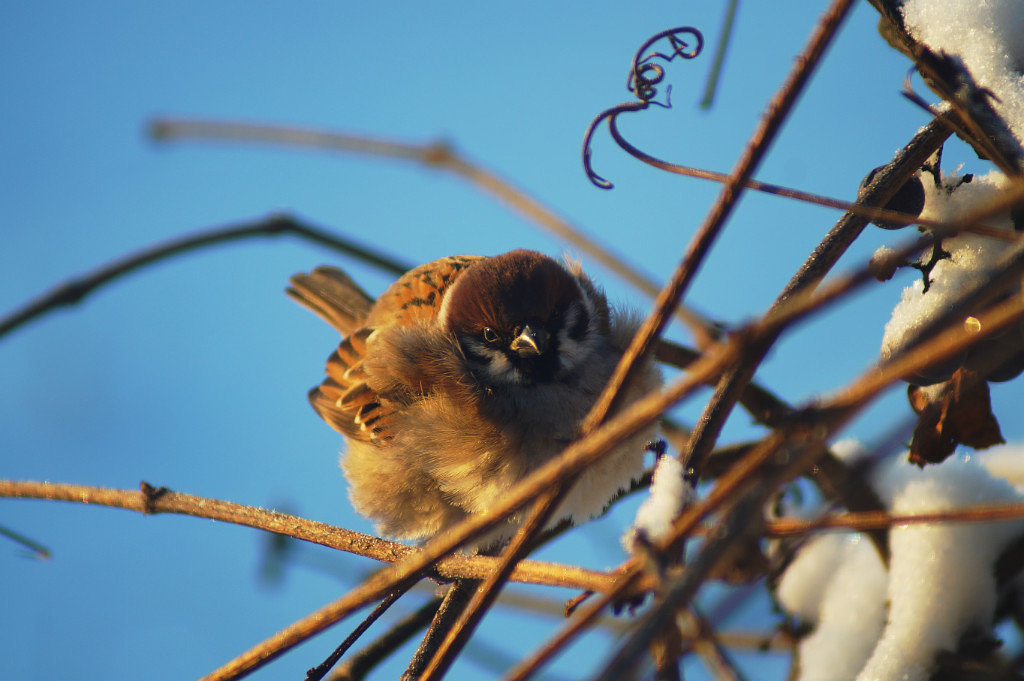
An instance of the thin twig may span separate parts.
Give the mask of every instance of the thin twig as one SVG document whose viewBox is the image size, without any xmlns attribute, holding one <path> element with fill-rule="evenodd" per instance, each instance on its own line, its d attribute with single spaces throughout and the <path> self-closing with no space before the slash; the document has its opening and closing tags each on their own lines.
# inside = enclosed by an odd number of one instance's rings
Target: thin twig
<svg viewBox="0 0 1024 681">
<path fill-rule="evenodd" d="M 537 650 L 514 667 L 503 677 L 503 681 L 524 681 L 532 676 L 581 633 L 589 628 L 598 618 L 609 604 L 631 587 L 633 582 L 639 576 L 639 571 L 634 569 L 625 570 L 611 593 L 603 595 L 580 610 L 572 621 L 546 642 Z M 631 569 L 633 564 L 628 562 Z"/>
<path fill-rule="evenodd" d="M 454 625 L 470 601 L 479 582 L 475 580 L 457 580 L 448 590 L 425 635 L 402 676 L 400 681 L 419 681 L 427 665 L 433 658 L 445 639 L 446 635 Z"/>
<path fill-rule="evenodd" d="M 714 627 L 694 605 L 686 610 L 686 616 L 696 630 L 697 634 L 693 642 L 694 651 L 701 657 L 710 675 L 718 681 L 746 681 L 744 676 L 727 651 Z"/>
<path fill-rule="evenodd" d="M 855 512 L 825 515 L 819 518 L 808 520 L 792 518 L 773 519 L 765 522 L 765 534 L 772 537 L 795 537 L 830 530 L 839 530 L 855 532 L 920 524 L 933 524 L 1003 522 L 1024 519 L 1024 502 L 1003 504 L 977 505 L 958 509 L 910 514 L 891 514 L 887 512 Z"/>
<path fill-rule="evenodd" d="M 381 662 L 389 657 L 431 621 L 441 604 L 442 598 L 433 598 L 418 609 L 397 622 L 386 632 L 367 646 L 343 661 L 331 676 L 328 681 L 359 681 Z"/>
<path fill-rule="evenodd" d="M 50 559 L 52 555 L 50 550 L 46 546 L 8 528 L 0 525 L 0 534 L 12 541 L 30 550 L 33 557 L 44 560 Z"/>
<path fill-rule="evenodd" d="M 31 320 L 60 307 L 77 304 L 97 289 L 137 270 L 176 255 L 223 243 L 259 237 L 274 237 L 286 234 L 296 236 L 352 256 L 365 263 L 390 273 L 400 275 L 412 267 L 374 248 L 360 244 L 347 238 L 307 224 L 294 217 L 286 215 L 274 215 L 256 221 L 202 231 L 195 234 L 163 242 L 111 262 L 91 272 L 66 281 L 16 310 L 0 320 L 0 338 Z"/>
<path fill-rule="evenodd" d="M 729 0 L 727 5 L 721 33 L 717 48 L 716 48 L 704 93 L 700 103 L 700 108 L 707 109 L 711 107 L 730 40 L 738 4 L 738 0 Z"/>
<path fill-rule="evenodd" d="M 387 595 L 335 650 L 319 665 L 307 671 L 306 681 L 320 681 L 334 666 L 337 662 L 348 650 L 383 613 L 409 589 L 396 590 Z"/>
<path fill-rule="evenodd" d="M 498 644 L 492 643 L 490 639 L 479 638 L 468 645 L 463 656 L 467 660 L 483 670 L 491 678 L 497 678 L 515 664 L 517 659 L 513 651 L 499 644 L 506 641 L 505 637 L 501 637 Z M 566 676 L 548 672 L 544 676 L 542 681 L 579 681 L 576 675 Z"/>
<path fill-rule="evenodd" d="M 884 507 L 876 494 L 859 476 L 850 471 L 846 465 L 829 451 L 813 469 L 811 475 L 826 496 L 851 510 L 864 511 L 883 511 Z M 751 381 L 740 395 L 739 402 L 757 422 L 771 427 L 780 423 L 794 413 L 794 408 L 768 390 Z M 659 361 L 684 369 L 701 355 L 697 351 L 660 338 L 655 352 Z M 881 530 L 867 533 L 884 562 L 888 563 L 888 549 L 887 534 Z M 714 452 L 705 466 L 705 475 L 713 475 L 714 471 L 707 471 L 717 456 Z M 731 467 L 731 461 L 724 460 L 715 464 L 716 468 Z M 738 456 L 746 451 L 735 451 Z"/>
<path fill-rule="evenodd" d="M 654 681 L 682 681 L 680 666 L 680 660 L 681 636 L 675 622 L 669 622 L 666 627 L 650 644 L 650 655 L 655 667 L 653 677 Z"/>
<path fill-rule="evenodd" d="M 968 347 L 1020 320 L 1024 315 L 1024 301 L 1018 296 L 1007 300 L 982 313 L 972 313 L 984 326 L 976 332 L 967 331 L 962 324 L 954 322 L 946 329 L 914 344 L 910 344 L 894 356 L 870 370 L 828 402 L 828 408 L 839 410 L 862 405 L 873 398 L 896 379 L 904 378 L 919 369 L 948 359 Z M 1024 270 L 1024 242 L 1007 267 L 992 282 L 1017 276 Z M 951 309 L 970 307 L 973 300 L 989 294 L 983 284 L 961 296 Z M 994 282 L 991 289 L 997 291 L 1001 288 Z"/>
<path fill-rule="evenodd" d="M 769 390 L 755 383 L 750 383 L 741 397 L 741 402 L 750 415 L 758 422 L 769 426 L 791 411 L 791 407 Z M 658 338 L 653 352 L 656 359 L 663 364 L 685 370 L 703 354 L 701 352 L 664 338 Z M 713 386 L 717 380 L 707 384 Z"/>
<path fill-rule="evenodd" d="M 581 227 L 562 217 L 508 180 L 463 157 L 449 144 L 442 142 L 412 144 L 319 130 L 228 121 L 177 119 L 159 119 L 151 122 L 151 134 L 157 141 L 171 141 L 205 139 L 304 147 L 417 162 L 430 168 L 446 170 L 484 191 L 527 219 L 578 248 L 643 293 L 653 298 L 660 287 L 651 276 L 629 264 L 609 247 L 599 243 Z M 715 326 L 697 312 L 681 307 L 676 313 L 702 345 Z"/>
</svg>

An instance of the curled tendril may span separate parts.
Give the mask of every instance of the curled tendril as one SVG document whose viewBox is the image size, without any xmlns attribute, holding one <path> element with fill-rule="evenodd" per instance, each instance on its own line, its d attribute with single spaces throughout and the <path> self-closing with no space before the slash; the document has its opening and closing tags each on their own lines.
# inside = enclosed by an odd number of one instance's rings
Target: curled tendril
<svg viewBox="0 0 1024 681">
<path fill-rule="evenodd" d="M 656 34 L 646 41 L 635 54 L 627 81 L 627 88 L 639 99 L 644 102 L 650 102 L 657 93 L 655 86 L 664 78 L 664 68 L 652 62 L 655 58 L 670 62 L 676 58 L 691 59 L 697 56 L 703 49 L 703 36 L 697 29 L 690 27 L 679 27 Z M 655 52 L 642 56 L 651 46 L 666 37 L 672 47 L 672 51 L 669 55 L 659 52 Z M 685 35 L 692 36 L 695 43 L 692 48 L 681 38 Z M 654 77 L 649 77 L 647 73 L 653 73 Z"/>
<path fill-rule="evenodd" d="M 697 56 L 703 49 L 703 36 L 699 30 L 689 26 L 675 28 L 660 32 L 647 40 L 637 51 L 633 59 L 627 81 L 627 88 L 640 101 L 626 102 L 605 110 L 594 119 L 587 128 L 583 142 L 583 163 L 588 179 L 599 188 L 610 189 L 614 185 L 594 171 L 591 164 L 591 140 L 598 126 L 607 118 L 612 126 L 616 117 L 623 113 L 644 110 L 652 104 L 666 108 L 671 108 L 671 87 L 666 88 L 666 102 L 662 103 L 654 100 L 658 93 L 657 88 L 665 76 L 664 67 L 652 60 L 659 59 L 669 63 L 676 58 L 691 59 Z M 646 53 L 652 46 L 659 41 L 667 38 L 672 50 L 668 55 L 657 51 Z M 687 42 L 692 38 L 693 44 Z"/>
</svg>

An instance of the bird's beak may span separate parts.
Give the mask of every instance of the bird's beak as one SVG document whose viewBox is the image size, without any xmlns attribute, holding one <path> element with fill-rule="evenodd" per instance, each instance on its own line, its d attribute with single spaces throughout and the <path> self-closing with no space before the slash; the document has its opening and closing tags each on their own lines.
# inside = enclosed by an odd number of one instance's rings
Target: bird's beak
<svg viewBox="0 0 1024 681">
<path fill-rule="evenodd" d="M 530 357 L 536 357 L 542 354 L 548 346 L 549 334 L 543 329 L 536 329 L 527 324 L 522 329 L 519 335 L 511 342 L 510 347 L 512 351 L 525 358 Z"/>
</svg>

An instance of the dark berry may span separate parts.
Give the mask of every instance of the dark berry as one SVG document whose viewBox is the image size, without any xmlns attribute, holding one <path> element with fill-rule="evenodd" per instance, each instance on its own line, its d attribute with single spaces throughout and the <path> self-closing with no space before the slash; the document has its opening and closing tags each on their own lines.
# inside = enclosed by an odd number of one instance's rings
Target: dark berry
<svg viewBox="0 0 1024 681">
<path fill-rule="evenodd" d="M 967 368 L 971 369 L 990 382 L 1003 382 L 1011 380 L 1024 371 L 1024 329 L 1019 323 L 985 338 L 969 348 L 969 356 L 963 365 Z"/>
<path fill-rule="evenodd" d="M 924 387 L 948 381 L 956 371 L 963 365 L 969 356 L 966 350 L 953 357 L 942 362 L 922 368 L 913 374 L 909 375 L 904 379 L 910 384 Z"/>
<path fill-rule="evenodd" d="M 885 205 L 884 208 L 915 216 L 919 216 L 924 206 L 925 200 L 925 194 L 923 184 L 918 176 L 914 175 L 905 182 Z M 909 225 L 879 219 L 871 221 L 880 228 L 891 230 L 901 229 Z M 872 170 L 861 183 L 861 189 L 868 186 L 877 172 L 883 165 Z"/>
<path fill-rule="evenodd" d="M 1005 382 L 1014 379 L 1024 371 L 1024 350 L 1006 360 L 998 367 L 985 376 L 986 380 L 993 382 Z"/>
</svg>

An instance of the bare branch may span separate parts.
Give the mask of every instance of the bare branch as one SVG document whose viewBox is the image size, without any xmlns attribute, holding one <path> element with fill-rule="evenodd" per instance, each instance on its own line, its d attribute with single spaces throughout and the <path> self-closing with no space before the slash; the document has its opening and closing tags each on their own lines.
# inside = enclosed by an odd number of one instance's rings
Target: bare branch
<svg viewBox="0 0 1024 681">
<path fill-rule="evenodd" d="M 135 271 L 177 255 L 228 242 L 258 237 L 272 237 L 288 234 L 316 243 L 349 255 L 372 266 L 397 275 L 405 272 L 412 267 L 374 248 L 360 244 L 347 238 L 301 222 L 296 218 L 285 215 L 273 215 L 264 219 L 232 226 L 202 231 L 192 235 L 164 242 L 116 260 L 91 272 L 69 280 L 21 307 L 0 320 L 0 338 L 26 323 L 57 308 L 76 304 L 99 288 Z"/>
<path fill-rule="evenodd" d="M 746 188 L 764 193 L 831 208 L 839 209 L 872 221 L 882 220 L 903 225 L 917 224 L 934 229 L 947 230 L 952 226 L 947 223 L 893 210 L 862 202 L 851 202 L 751 179 L 744 182 Z M 729 178 L 724 173 L 672 163 L 653 156 L 632 145 L 619 132 L 616 121 L 612 118 L 610 125 L 612 136 L 623 149 L 642 162 L 670 173 L 723 183 Z M 1012 240 L 1013 236 L 1001 229 L 987 225 L 975 223 L 967 227 L 968 231 L 999 240 Z M 947 128 L 938 134 L 947 136 L 953 131 L 949 126 L 950 114 L 940 112 L 935 120 Z"/>
<path fill-rule="evenodd" d="M 8 528 L 0 525 L 0 535 L 1 535 L 29 550 L 33 557 L 43 560 L 48 560 L 51 556 L 51 552 L 46 546 Z"/>
<path fill-rule="evenodd" d="M 226 522 L 268 531 L 336 549 L 387 563 L 395 563 L 419 553 L 420 549 L 347 529 L 255 507 L 149 487 L 151 492 L 114 489 L 48 482 L 0 480 L 0 497 L 42 499 L 100 505 L 151 514 L 177 514 Z M 512 581 L 578 589 L 607 590 L 614 581 L 614 575 L 563 565 L 533 561 L 520 561 L 510 578 Z M 437 561 L 429 575 L 442 580 L 463 578 L 482 579 L 493 573 L 499 559 L 493 557 L 455 553 Z"/>
<path fill-rule="evenodd" d="M 697 653 L 702 659 L 709 673 L 719 681 L 745 681 L 743 674 L 732 660 L 720 637 L 712 625 L 694 606 L 686 610 L 686 615 L 692 627 L 696 630 L 692 645 Z"/>
<path fill-rule="evenodd" d="M 732 34 L 733 25 L 738 4 L 738 0 L 729 0 L 726 9 L 720 39 L 714 55 L 705 90 L 700 103 L 701 108 L 709 109 L 713 102 L 721 70 Z"/>
</svg>

